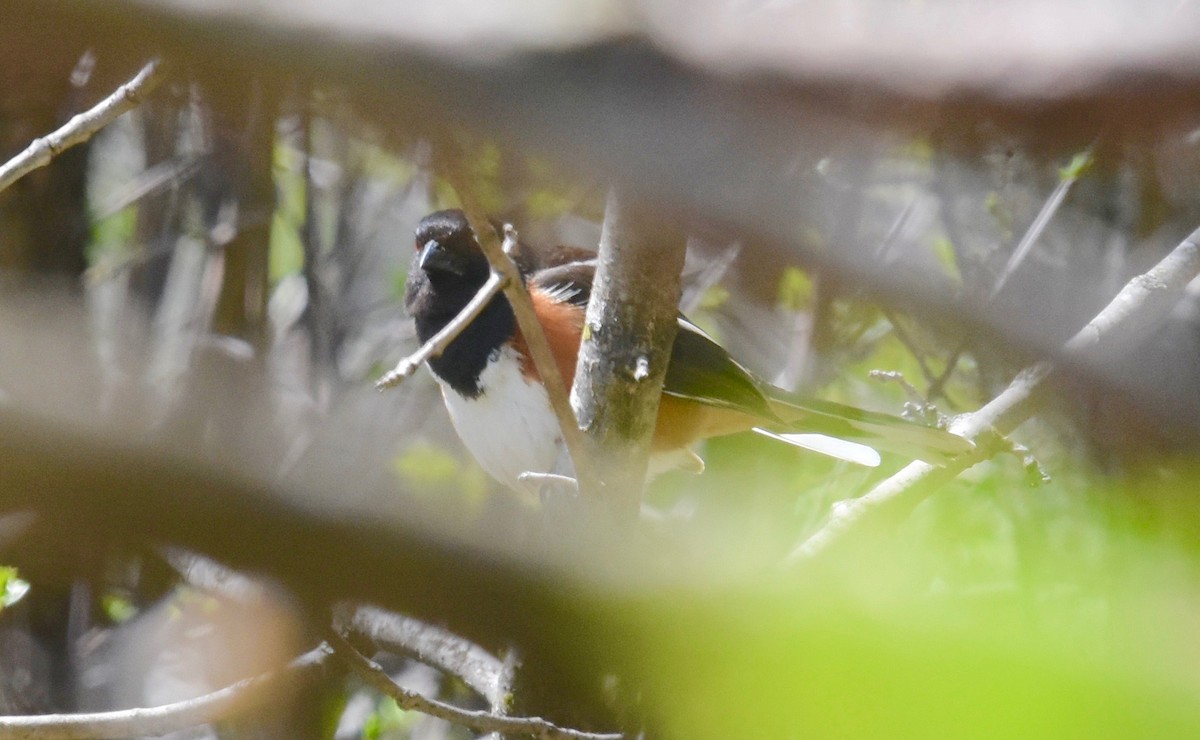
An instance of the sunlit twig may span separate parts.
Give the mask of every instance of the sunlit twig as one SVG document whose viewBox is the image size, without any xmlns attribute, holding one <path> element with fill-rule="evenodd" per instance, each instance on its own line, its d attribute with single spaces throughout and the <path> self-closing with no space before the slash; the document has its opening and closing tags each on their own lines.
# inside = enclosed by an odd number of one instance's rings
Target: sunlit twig
<svg viewBox="0 0 1200 740">
<path fill-rule="evenodd" d="M 156 60 L 145 65 L 136 76 L 91 109 L 76 115 L 56 131 L 35 140 L 23 151 L 0 167 L 0 193 L 25 175 L 50 163 L 54 158 L 67 149 L 87 141 L 99 131 L 124 113 L 138 106 L 144 98 L 162 79 L 161 64 Z"/>
<path fill-rule="evenodd" d="M 827 551 L 867 526 L 908 512 L 940 486 L 955 478 L 958 474 L 1005 448 L 1004 443 L 983 443 L 987 434 L 1008 434 L 1036 410 L 1038 393 L 1057 365 L 1051 361 L 1043 361 L 1023 369 L 1004 391 L 978 411 L 960 416 L 950 425 L 950 431 L 978 443 L 976 449 L 939 467 L 918 461 L 910 464 L 860 498 L 841 502 L 824 525 L 791 553 L 787 562 L 798 565 Z M 1196 230 L 1149 271 L 1130 280 L 1105 308 L 1065 344 L 1059 355 L 1065 361 L 1094 364 L 1119 354 L 1161 320 L 1179 300 L 1188 283 L 1200 274 L 1200 229 Z"/>
<path fill-rule="evenodd" d="M 0 737 L 45 740 L 89 740 L 103 738 L 158 736 L 217 721 L 274 695 L 270 685 L 282 679 L 303 677 L 319 669 L 327 657 L 326 649 L 318 648 L 299 657 L 286 667 L 243 680 L 203 696 L 162 706 L 101 712 L 55 714 L 0 717 Z"/>
</svg>

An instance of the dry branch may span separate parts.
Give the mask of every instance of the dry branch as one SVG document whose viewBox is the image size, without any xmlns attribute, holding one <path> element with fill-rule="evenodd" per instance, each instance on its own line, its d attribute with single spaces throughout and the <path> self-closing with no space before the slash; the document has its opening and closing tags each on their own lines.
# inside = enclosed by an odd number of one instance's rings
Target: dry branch
<svg viewBox="0 0 1200 740">
<path fill-rule="evenodd" d="M 0 717 L 0 738 L 7 740 L 91 740 L 107 738 L 158 736 L 224 719 L 248 707 L 261 704 L 276 696 L 272 685 L 283 679 L 301 679 L 319 670 L 327 657 L 327 650 L 319 648 L 299 657 L 285 668 L 243 680 L 222 689 L 196 698 L 157 707 L 102 712 Z"/>
<path fill-rule="evenodd" d="M 568 390 L 559 372 L 547 339 L 535 312 L 518 266 L 499 242 L 483 208 L 466 185 L 467 180 L 456 162 L 452 161 L 449 168 L 452 182 L 461 200 L 464 213 L 494 272 L 505 280 L 504 293 L 512 308 L 557 419 L 580 491 L 585 493 L 599 489 L 599 480 L 594 464 L 587 452 L 586 441 L 574 414 L 568 396 Z M 511 226 L 505 226 L 505 241 L 516 241 L 515 232 L 511 232 Z"/>
<path fill-rule="evenodd" d="M 503 290 L 507 281 L 505 277 L 494 271 L 487 281 L 456 317 L 426 342 L 415 352 L 399 361 L 393 370 L 386 374 L 376 382 L 376 388 L 383 390 L 397 386 L 410 376 L 425 362 L 440 355 L 470 324 L 479 315 L 492 299 Z"/>
<path fill-rule="evenodd" d="M 561 727 L 538 717 L 508 717 L 488 712 L 466 710 L 428 698 L 397 685 L 380 666 L 359 653 L 338 633 L 330 633 L 326 638 L 338 657 L 365 683 L 381 693 L 394 699 L 402 709 L 420 712 L 480 732 L 492 732 L 528 736 L 550 740 L 620 740 L 621 734 L 584 732 Z"/>
<path fill-rule="evenodd" d="M 22 152 L 0 167 L 0 193 L 29 173 L 48 164 L 64 150 L 87 141 L 107 125 L 126 112 L 138 106 L 144 98 L 163 78 L 159 61 L 152 61 L 144 66 L 137 75 L 91 109 L 76 115 L 60 128 L 44 137 L 36 139 Z"/>
<path fill-rule="evenodd" d="M 415 619 L 370 606 L 348 606 L 340 608 L 336 622 L 339 628 L 364 636 L 382 650 L 410 656 L 432 667 L 458 678 L 487 701 L 494 709 L 504 706 L 511 690 L 509 670 L 505 662 L 494 656 L 482 647 L 446 630 Z"/>
<path fill-rule="evenodd" d="M 808 561 L 850 538 L 854 533 L 906 513 L 937 489 L 970 467 L 994 454 L 1001 446 L 982 443 L 988 433 L 1008 434 L 1036 410 L 1037 393 L 1057 368 L 1055 362 L 1043 361 L 1023 369 L 1003 392 L 979 410 L 956 418 L 949 429 L 978 443 L 976 450 L 941 467 L 915 461 L 859 498 L 839 503 L 827 522 L 788 556 L 791 564 Z M 1062 361 L 1094 366 L 1125 351 L 1154 328 L 1179 300 L 1188 283 L 1200 275 L 1200 229 L 1196 230 L 1150 270 L 1130 280 L 1105 308 L 1065 344 L 1060 354 Z"/>
</svg>

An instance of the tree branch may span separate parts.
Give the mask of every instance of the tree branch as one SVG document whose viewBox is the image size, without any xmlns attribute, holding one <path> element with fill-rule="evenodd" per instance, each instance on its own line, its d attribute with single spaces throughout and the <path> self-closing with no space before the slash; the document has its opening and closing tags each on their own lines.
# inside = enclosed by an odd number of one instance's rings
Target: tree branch
<svg viewBox="0 0 1200 740">
<path fill-rule="evenodd" d="M 592 733 L 563 728 L 538 717 L 507 717 L 488 712 L 466 710 L 428 698 L 397 685 L 381 667 L 358 652 L 339 634 L 331 631 L 326 637 L 338 657 L 365 683 L 381 693 L 394 699 L 402 709 L 421 712 L 479 732 L 496 732 L 515 735 L 523 735 L 550 740 L 620 740 L 624 735 L 609 733 Z"/>
<path fill-rule="evenodd" d="M 493 298 L 503 290 L 508 278 L 494 271 L 485 283 L 471 300 L 456 317 L 426 342 L 415 352 L 401 360 L 392 371 L 386 374 L 376 382 L 376 389 L 383 390 L 397 386 L 414 373 L 424 362 L 441 354 L 478 316 Z"/>
<path fill-rule="evenodd" d="M 537 317 L 517 264 L 500 244 L 484 209 L 467 186 L 458 161 L 451 157 L 449 162 L 450 180 L 459 196 L 465 215 L 495 274 L 500 275 L 505 282 L 503 289 L 512 309 L 555 413 L 580 491 L 586 495 L 590 492 L 599 490 L 599 478 L 592 460 L 587 451 L 586 440 L 568 399 L 568 390 L 558 369 L 545 334 Z M 516 242 L 516 236 L 509 225 L 505 228 L 505 242 Z"/>
<path fill-rule="evenodd" d="M 297 658 L 284 668 L 240 681 L 217 691 L 192 699 L 152 708 L 139 708 L 107 712 L 0 717 L 0 738 L 7 740 L 87 740 L 162 735 L 226 718 L 247 706 L 262 704 L 267 696 L 273 696 L 269 686 L 280 679 L 304 677 L 319 670 L 329 654 L 322 646 Z"/>
<path fill-rule="evenodd" d="M 44 137 L 36 139 L 22 152 L 0 167 L 0 193 L 29 173 L 48 164 L 63 151 L 86 141 L 107 125 L 124 113 L 138 106 L 142 101 L 143 97 L 156 87 L 162 79 L 161 64 L 156 60 L 145 65 L 137 75 L 91 109 L 76 115 L 60 128 Z"/>
<path fill-rule="evenodd" d="M 938 488 L 965 470 L 998 452 L 1004 446 L 986 443 L 987 433 L 1009 434 L 1035 411 L 1038 392 L 1057 367 L 1054 362 L 1044 361 L 1023 369 L 1003 392 L 979 410 L 956 418 L 949 430 L 977 442 L 977 449 L 940 467 L 914 461 L 861 497 L 837 504 L 828 521 L 789 555 L 788 562 L 794 564 L 808 561 L 843 542 L 858 531 L 906 514 Z M 1147 334 L 1177 303 L 1188 283 L 1200 274 L 1200 229 L 1196 230 L 1149 271 L 1130 280 L 1102 311 L 1068 341 L 1060 353 L 1061 361 L 1096 366 L 1122 353 Z"/>
<path fill-rule="evenodd" d="M 364 636 L 383 650 L 410 656 L 430 666 L 460 679 L 487 701 L 494 710 L 505 705 L 511 689 L 506 664 L 478 645 L 446 630 L 421 621 L 372 606 L 347 605 L 338 609 L 336 621 L 338 627 Z"/>
<path fill-rule="evenodd" d="M 650 442 L 654 431 L 661 392 L 678 323 L 681 273 L 687 246 L 683 233 L 661 214 L 649 214 L 624 202 L 614 189 L 609 192 L 594 284 L 587 310 L 571 401 L 588 439 L 588 451 L 604 473 L 602 482 L 607 502 L 624 516 L 637 516 L 646 472 Z"/>
</svg>

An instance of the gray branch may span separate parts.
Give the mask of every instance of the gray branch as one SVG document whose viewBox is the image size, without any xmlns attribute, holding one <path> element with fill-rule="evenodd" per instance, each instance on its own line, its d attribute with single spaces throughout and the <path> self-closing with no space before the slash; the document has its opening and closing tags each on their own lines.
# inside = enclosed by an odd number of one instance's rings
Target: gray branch
<svg viewBox="0 0 1200 740">
<path fill-rule="evenodd" d="M 977 411 L 957 417 L 950 430 L 977 442 L 977 449 L 941 467 L 915 461 L 859 498 L 839 503 L 826 523 L 789 555 L 789 563 L 801 563 L 826 552 L 857 532 L 908 513 L 935 490 L 956 477 L 960 473 L 997 452 L 1003 445 L 987 444 L 988 433 L 1008 434 L 1036 411 L 1038 392 L 1057 367 L 1055 362 L 1043 361 L 1024 369 L 1001 394 Z M 1164 318 L 1182 295 L 1188 283 L 1200 275 L 1200 229 L 1196 230 L 1149 271 L 1130 280 L 1102 311 L 1068 341 L 1060 352 L 1061 361 L 1095 366 L 1126 351 Z"/>
<path fill-rule="evenodd" d="M 158 736 L 223 719 L 249 707 L 262 705 L 276 696 L 273 684 L 280 680 L 301 678 L 318 671 L 328 654 L 324 649 L 316 649 L 299 657 L 285 668 L 240 681 L 222 689 L 196 698 L 157 707 L 132 709 L 104 712 L 0 717 L 0 738 L 7 740 L 91 740 L 111 738 Z"/>
<path fill-rule="evenodd" d="M 627 203 L 614 191 L 609 192 L 592 295 L 589 303 L 570 401 L 588 438 L 588 451 L 603 474 L 604 501 L 626 516 L 636 516 L 646 472 L 650 441 L 654 431 L 661 392 L 677 327 L 680 279 L 687 244 L 680 230 L 673 228 L 666 217 L 645 214 Z"/>
<path fill-rule="evenodd" d="M 36 139 L 23 151 L 0 167 L 0 193 L 29 173 L 47 165 L 57 156 L 67 149 L 87 141 L 107 125 L 126 112 L 140 105 L 143 99 L 162 79 L 162 75 L 159 62 L 153 61 L 144 66 L 137 75 L 91 109 L 76 115 L 60 128 L 46 136 Z"/>
<path fill-rule="evenodd" d="M 330 633 L 327 638 L 335 653 L 363 682 L 381 693 L 394 699 L 402 709 L 420 712 L 480 732 L 494 732 L 554 740 L 621 740 L 622 734 L 586 732 L 564 728 L 538 717 L 507 717 L 490 712 L 466 710 L 428 698 L 399 686 L 380 666 L 359 653 L 346 640 L 336 633 Z"/>
<path fill-rule="evenodd" d="M 480 646 L 448 631 L 418 620 L 375 607 L 348 605 L 339 609 L 337 623 L 339 627 L 367 637 L 381 649 L 400 654 L 409 655 L 426 664 L 460 679 L 486 700 L 494 710 L 504 706 L 511 691 L 510 669 L 505 662 L 494 656 Z"/>
</svg>

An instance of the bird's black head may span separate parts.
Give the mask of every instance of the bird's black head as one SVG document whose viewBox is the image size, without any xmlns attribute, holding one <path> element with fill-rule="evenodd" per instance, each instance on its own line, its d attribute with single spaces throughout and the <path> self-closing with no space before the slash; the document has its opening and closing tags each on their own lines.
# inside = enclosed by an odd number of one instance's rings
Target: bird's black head
<svg viewBox="0 0 1200 740">
<path fill-rule="evenodd" d="M 483 285 L 489 274 L 489 265 L 464 214 L 458 210 L 442 210 L 428 215 L 419 223 L 415 233 L 416 254 L 413 265 L 415 271 L 420 269 L 431 281 L 438 282 L 468 284 L 476 290 Z"/>
<path fill-rule="evenodd" d="M 425 342 L 454 319 L 486 282 L 490 274 L 490 266 L 464 214 L 458 210 L 445 210 L 432 213 L 421 220 L 415 232 L 415 253 L 408 277 L 405 295 L 405 307 L 415 323 L 419 340 Z M 516 324 L 511 308 L 503 296 L 497 296 L 440 356 L 430 361 L 430 365 L 437 374 L 465 395 L 479 395 L 478 376 L 492 352 L 513 335 Z"/>
</svg>

